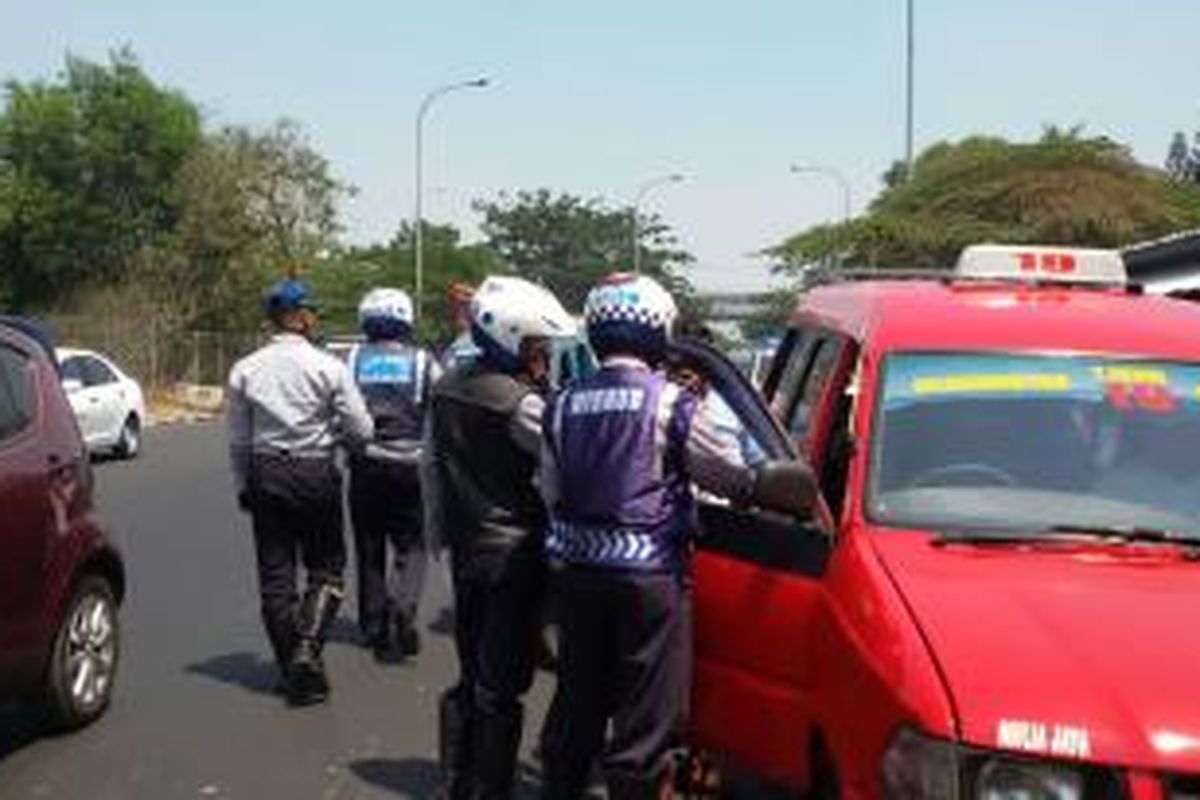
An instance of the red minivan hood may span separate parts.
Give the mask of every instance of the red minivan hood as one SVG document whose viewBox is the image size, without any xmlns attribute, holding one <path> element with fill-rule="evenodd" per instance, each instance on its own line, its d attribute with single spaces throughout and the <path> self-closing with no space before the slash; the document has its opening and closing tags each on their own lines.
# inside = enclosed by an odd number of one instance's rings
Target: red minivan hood
<svg viewBox="0 0 1200 800">
<path fill-rule="evenodd" d="M 1200 563 L 1189 561 L 1174 547 L 1072 545 L 1017 548 L 998 545 L 935 545 L 927 533 L 881 531 L 873 537 L 882 560 L 913 613 L 949 688 L 963 740 L 974 745 L 1131 766 L 1193 771 L 1200 767 Z"/>
</svg>

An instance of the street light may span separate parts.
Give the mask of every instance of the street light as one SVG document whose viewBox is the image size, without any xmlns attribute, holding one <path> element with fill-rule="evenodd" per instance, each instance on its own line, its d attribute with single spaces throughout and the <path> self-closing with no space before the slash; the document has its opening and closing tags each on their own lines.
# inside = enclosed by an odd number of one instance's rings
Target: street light
<svg viewBox="0 0 1200 800">
<path fill-rule="evenodd" d="M 414 279 L 415 289 L 414 298 L 416 315 L 419 320 L 421 313 L 423 286 L 422 210 L 423 128 L 424 119 L 431 105 L 440 97 L 454 91 L 473 88 L 482 88 L 489 85 L 489 78 L 482 77 L 477 79 L 449 84 L 438 87 L 427 94 L 420 103 L 416 117 L 415 159 L 414 263 L 415 271 Z"/>
<path fill-rule="evenodd" d="M 638 215 L 641 202 L 647 193 L 656 187 L 670 183 L 678 183 L 683 181 L 687 178 L 682 174 L 675 173 L 648 180 L 639 185 L 632 207 L 632 223 L 631 227 L 633 255 L 633 266 L 635 274 L 640 274 L 640 252 L 639 219 Z"/>
<path fill-rule="evenodd" d="M 849 181 L 841 171 L 835 168 L 819 165 L 792 165 L 790 171 L 795 174 L 809 173 L 822 175 L 831 179 L 839 185 L 842 197 L 842 223 L 848 222 L 851 214 L 851 191 Z"/>
<path fill-rule="evenodd" d="M 906 0 L 906 148 L 905 152 L 906 180 L 911 178 L 913 163 L 914 135 L 914 65 L 915 51 L 914 10 L 915 0 Z"/>
<path fill-rule="evenodd" d="M 835 168 L 821 165 L 792 165 L 790 171 L 794 174 L 818 174 L 829 178 L 836 182 L 840 187 L 842 199 L 842 224 L 848 223 L 850 219 L 851 207 L 850 187 L 849 182 L 841 171 Z"/>
</svg>

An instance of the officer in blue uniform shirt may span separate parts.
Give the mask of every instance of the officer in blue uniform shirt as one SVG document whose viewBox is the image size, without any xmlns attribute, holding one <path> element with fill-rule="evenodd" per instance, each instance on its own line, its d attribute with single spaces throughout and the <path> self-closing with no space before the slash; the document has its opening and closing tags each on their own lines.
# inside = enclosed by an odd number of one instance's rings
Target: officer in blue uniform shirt
<svg viewBox="0 0 1200 800">
<path fill-rule="evenodd" d="M 564 735 L 547 737 L 547 798 L 576 800 L 584 795 L 591 765 L 601 756 L 611 800 L 647 800 L 660 796 L 670 779 L 669 756 L 678 743 L 687 709 L 692 664 L 688 582 L 689 540 L 696 526 L 691 484 L 724 498 L 800 511 L 812 500 L 811 476 L 803 468 L 797 482 L 794 464 L 783 470 L 771 461 L 752 469 L 719 429 L 709 409 L 692 390 L 670 381 L 660 369 L 677 309 L 671 296 L 652 279 L 619 273 L 592 290 L 584 304 L 588 339 L 601 360 L 601 370 L 571 385 L 550 403 L 543 418 L 542 490 L 550 516 L 547 550 L 563 566 L 558 574 L 558 597 L 562 610 L 556 728 Z"/>
<path fill-rule="evenodd" d="M 412 343 L 413 303 L 406 292 L 392 288 L 375 288 L 362 297 L 358 312 L 360 327 L 366 342 L 352 349 L 347 360 L 375 424 L 375 438 L 350 460 L 349 502 L 354 535 L 358 585 L 358 624 L 365 641 L 379 659 L 385 659 L 395 645 L 403 657 L 417 655 L 420 645 L 415 622 L 427 563 L 422 534 L 422 504 L 419 472 L 424 424 L 432 386 L 442 372 L 430 353 Z M 387 548 L 390 541 L 394 557 L 390 588 L 387 578 Z"/>
</svg>

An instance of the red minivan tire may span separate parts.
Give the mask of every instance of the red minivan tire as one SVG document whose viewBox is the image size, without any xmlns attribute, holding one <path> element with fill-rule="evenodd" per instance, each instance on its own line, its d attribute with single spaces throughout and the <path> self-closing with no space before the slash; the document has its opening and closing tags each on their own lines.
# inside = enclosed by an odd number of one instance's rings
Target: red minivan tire
<svg viewBox="0 0 1200 800">
<path fill-rule="evenodd" d="M 58 628 L 46 673 L 42 696 L 42 701 L 48 724 L 56 730 L 73 730 L 89 724 L 103 714 L 111 702 L 120 657 L 120 631 L 117 604 L 111 584 L 102 576 L 90 574 L 84 576 L 76 586 Z"/>
</svg>

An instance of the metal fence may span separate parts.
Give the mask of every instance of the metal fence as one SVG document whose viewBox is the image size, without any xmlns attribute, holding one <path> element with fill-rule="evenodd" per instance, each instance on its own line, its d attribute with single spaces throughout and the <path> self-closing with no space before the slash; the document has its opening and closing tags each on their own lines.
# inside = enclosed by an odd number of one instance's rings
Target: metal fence
<svg viewBox="0 0 1200 800">
<path fill-rule="evenodd" d="M 165 331 L 139 320 L 114 318 L 100 319 L 77 317 L 61 317 L 50 320 L 60 346 L 84 348 L 101 352 L 117 363 L 121 368 L 148 388 L 167 388 L 179 382 L 203 385 L 223 386 L 233 363 L 259 346 L 268 335 L 265 331 Z"/>
</svg>

